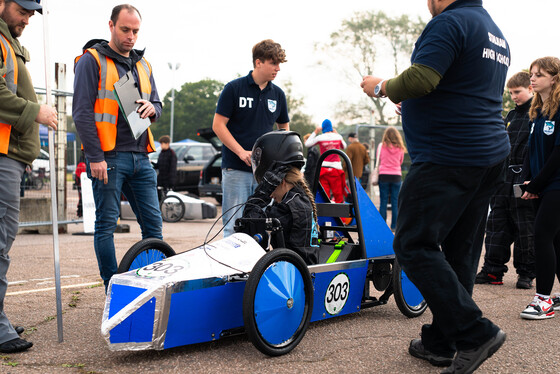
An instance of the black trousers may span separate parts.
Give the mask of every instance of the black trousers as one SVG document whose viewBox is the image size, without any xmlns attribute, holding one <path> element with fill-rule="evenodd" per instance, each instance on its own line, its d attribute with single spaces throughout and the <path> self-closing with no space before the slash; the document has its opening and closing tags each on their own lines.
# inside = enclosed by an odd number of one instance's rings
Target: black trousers
<svg viewBox="0 0 560 374">
<path fill-rule="evenodd" d="M 546 192 L 538 199 L 534 200 L 538 208 L 537 209 L 535 220 L 535 243 L 536 265 L 536 292 L 545 295 L 550 295 L 553 288 L 555 275 L 560 280 L 560 191 L 554 190 Z"/>
<path fill-rule="evenodd" d="M 450 354 L 457 350 L 464 350 L 478 347 L 496 334 L 499 328 L 489 320 L 482 317 L 482 313 L 472 298 L 474 280 L 481 252 L 489 200 L 504 180 L 505 162 L 501 162 L 497 165 L 489 167 L 456 167 L 436 165 L 431 163 L 413 164 L 403 184 L 399 198 L 397 227 L 394 246 L 398 261 L 408 276 L 421 292 L 432 312 L 433 321 L 422 328 L 422 340 L 425 347 L 435 353 Z"/>
<path fill-rule="evenodd" d="M 511 246 L 513 243 L 513 264 L 518 275 L 535 279 L 535 256 L 533 230 L 535 215 L 533 202 L 513 197 L 513 183 L 504 183 L 490 201 L 490 212 L 486 226 L 485 249 L 484 263 L 482 271 L 496 275 L 501 277 L 508 269 L 507 265 L 511 256 Z"/>
</svg>

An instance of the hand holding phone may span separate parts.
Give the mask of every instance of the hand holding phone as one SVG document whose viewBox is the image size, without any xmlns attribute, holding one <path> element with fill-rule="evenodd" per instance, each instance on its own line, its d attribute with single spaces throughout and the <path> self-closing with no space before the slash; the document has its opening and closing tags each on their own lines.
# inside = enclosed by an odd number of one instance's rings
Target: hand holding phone
<svg viewBox="0 0 560 374">
<path fill-rule="evenodd" d="M 526 190 L 526 185 L 524 184 L 514 184 L 513 187 L 514 197 L 519 198 L 523 195 Z"/>
</svg>

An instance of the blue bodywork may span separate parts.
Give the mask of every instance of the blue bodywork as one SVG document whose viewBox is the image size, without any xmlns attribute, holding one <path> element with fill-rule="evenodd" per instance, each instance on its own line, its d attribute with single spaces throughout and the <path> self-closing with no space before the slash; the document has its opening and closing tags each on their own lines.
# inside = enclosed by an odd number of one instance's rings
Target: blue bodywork
<svg viewBox="0 0 560 374">
<path fill-rule="evenodd" d="M 136 304 L 134 311 L 104 334 L 112 349 L 162 349 L 214 340 L 243 331 L 243 296 L 248 275 L 244 274 L 174 282 L 154 291 L 154 297 L 135 281 L 135 271 L 113 277 L 110 285 L 104 320 L 110 319 L 131 304 Z M 361 225 L 356 225 L 361 242 L 353 244 L 361 253 L 358 259 L 346 261 L 341 260 L 308 266 L 314 287 L 311 321 L 317 321 L 361 311 L 365 291 L 369 281 L 367 277 L 369 264 L 378 260 L 391 261 L 395 258 L 392 246 L 393 234 L 362 187 L 358 180 L 354 179 L 355 202 L 359 210 L 353 214 Z M 264 337 L 271 342 L 281 342 L 295 330 L 302 318 L 301 301 L 305 299 L 301 274 L 289 263 L 278 262 L 266 269 L 261 278 L 254 300 L 255 318 Z M 424 298 L 404 274 L 402 282 L 403 296 L 410 305 L 419 305 Z M 341 226 L 340 217 L 319 217 L 319 224 L 324 226 L 327 221 L 331 226 Z M 292 309 L 286 308 L 286 299 L 294 299 L 296 307 Z M 317 193 L 316 203 L 328 203 L 324 195 Z"/>
</svg>

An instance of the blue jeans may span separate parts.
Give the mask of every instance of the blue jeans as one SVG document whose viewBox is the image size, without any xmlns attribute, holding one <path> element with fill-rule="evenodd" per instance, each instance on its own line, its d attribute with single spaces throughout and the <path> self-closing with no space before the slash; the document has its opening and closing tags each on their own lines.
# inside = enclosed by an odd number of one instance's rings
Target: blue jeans
<svg viewBox="0 0 560 374">
<path fill-rule="evenodd" d="M 394 183 L 379 182 L 380 200 L 380 206 L 379 211 L 385 222 L 387 219 L 387 208 L 389 193 L 391 197 L 391 209 L 392 213 L 391 228 L 393 231 L 396 227 L 397 218 L 398 212 L 398 197 L 402 182 Z"/>
<path fill-rule="evenodd" d="M 224 228 L 223 231 L 224 237 L 234 234 L 234 228 L 235 220 L 242 217 L 244 205 L 248 199 L 254 192 L 258 184 L 254 178 L 252 173 L 238 170 L 224 168 L 222 171 L 222 188 L 223 192 L 222 203 L 222 220 Z"/>
<path fill-rule="evenodd" d="M 142 238 L 157 238 L 162 239 L 162 221 L 157 192 L 156 172 L 149 161 L 147 154 L 143 153 L 123 152 L 108 152 L 104 155 L 108 170 L 108 183 L 104 185 L 103 180 L 91 178 L 91 172 L 89 160 L 87 164 L 87 175 L 92 181 L 93 192 L 96 208 L 96 216 L 94 238 L 94 245 L 101 276 L 106 286 L 111 278 L 117 271 L 117 264 L 113 234 L 117 226 L 120 210 L 121 193 L 124 194 L 136 216 L 142 232 Z"/>
<path fill-rule="evenodd" d="M 432 323 L 422 326 L 422 344 L 431 352 L 443 354 L 453 354 L 456 349 L 465 350 L 478 347 L 498 333 L 498 327 L 482 316 L 482 312 L 472 298 L 475 276 L 481 252 L 486 220 L 490 198 L 504 179 L 505 163 L 501 161 L 498 165 L 487 167 L 457 167 L 437 165 L 429 163 L 413 164 L 402 186 L 399 202 L 399 217 L 393 246 L 398 260 L 406 274 L 423 295 L 433 315 Z"/>
</svg>

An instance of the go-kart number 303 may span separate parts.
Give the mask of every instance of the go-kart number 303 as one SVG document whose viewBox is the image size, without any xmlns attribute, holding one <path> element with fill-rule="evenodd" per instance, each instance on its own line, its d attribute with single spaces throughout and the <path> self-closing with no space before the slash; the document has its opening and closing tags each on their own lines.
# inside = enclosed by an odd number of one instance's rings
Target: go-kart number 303
<svg viewBox="0 0 560 374">
<path fill-rule="evenodd" d="M 175 264 L 168 262 L 156 262 L 146 266 L 138 270 L 137 275 L 145 277 L 166 277 L 170 276 L 183 269 L 184 267 L 180 265 Z"/>
<path fill-rule="evenodd" d="M 327 288 L 325 296 L 325 308 L 328 313 L 332 315 L 338 314 L 343 308 L 348 298 L 349 292 L 349 279 L 347 275 L 343 273 L 338 273 L 332 280 Z"/>
</svg>

